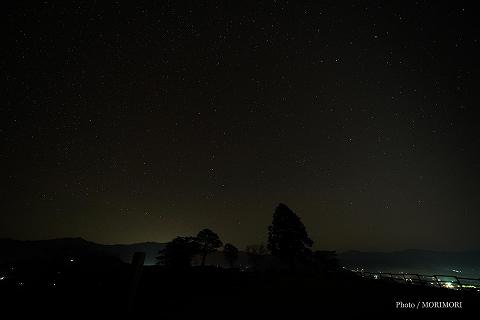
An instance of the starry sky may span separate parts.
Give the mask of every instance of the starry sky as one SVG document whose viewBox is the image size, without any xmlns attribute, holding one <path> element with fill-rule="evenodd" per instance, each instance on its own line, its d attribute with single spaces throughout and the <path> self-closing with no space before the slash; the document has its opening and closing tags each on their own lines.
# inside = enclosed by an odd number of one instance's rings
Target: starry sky
<svg viewBox="0 0 480 320">
<path fill-rule="evenodd" d="M 1 192 L 0 237 L 39 239 L 80 236 L 99 243 L 165 242 L 178 235 L 193 235 L 206 226 L 217 232 L 222 239 L 240 247 L 265 241 L 274 208 L 281 201 L 298 212 L 318 249 L 399 250 L 404 249 L 467 250 L 480 248 L 480 203 L 478 109 L 480 76 L 480 39 L 478 13 L 471 2 L 414 1 L 385 3 L 381 1 L 318 1 L 310 4 L 294 1 L 189 1 L 115 2 L 85 1 L 22 3 L 2 3 L 3 41 L 0 64 L 2 81 L 0 166 L 2 174 Z"/>
</svg>

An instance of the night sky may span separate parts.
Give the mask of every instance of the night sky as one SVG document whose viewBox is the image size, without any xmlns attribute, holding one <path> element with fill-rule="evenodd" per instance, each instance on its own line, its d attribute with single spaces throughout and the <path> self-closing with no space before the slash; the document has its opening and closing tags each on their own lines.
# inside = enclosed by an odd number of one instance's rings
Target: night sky
<svg viewBox="0 0 480 320">
<path fill-rule="evenodd" d="M 2 4 L 1 92 L 0 135 L 1 196 L 0 236 L 18 239 L 42 239 L 80 236 L 99 243 L 164 242 L 178 235 L 193 235 L 208 226 L 224 240 L 240 247 L 265 241 L 275 206 L 281 201 L 291 207 L 302 219 L 318 249 L 402 250 L 410 248 L 444 250 L 480 249 L 480 176 L 478 112 L 480 81 L 480 33 L 478 11 L 465 1 L 363 2 L 316 1 L 313 5 L 297 2 L 157 1 L 143 5 L 136 1 L 108 4 L 98 1 L 19 3 Z"/>
</svg>

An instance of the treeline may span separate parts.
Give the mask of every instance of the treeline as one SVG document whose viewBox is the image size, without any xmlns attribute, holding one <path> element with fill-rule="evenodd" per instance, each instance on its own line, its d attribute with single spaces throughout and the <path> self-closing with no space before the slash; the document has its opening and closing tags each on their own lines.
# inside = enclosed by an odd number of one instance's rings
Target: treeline
<svg viewBox="0 0 480 320">
<path fill-rule="evenodd" d="M 255 269 L 262 265 L 262 261 L 269 257 L 274 259 L 280 267 L 285 267 L 293 271 L 299 268 L 312 268 L 316 270 L 331 271 L 338 269 L 338 262 L 335 251 L 312 251 L 313 241 L 309 236 L 305 227 L 298 215 L 287 206 L 281 202 L 274 211 L 272 222 L 268 229 L 268 239 L 266 247 L 262 245 L 247 246 L 245 251 L 249 258 L 250 265 Z M 209 229 L 203 229 L 196 236 L 184 237 L 177 237 L 167 243 L 164 249 L 159 252 L 158 264 L 176 270 L 189 269 L 192 265 L 192 261 L 195 256 L 201 256 L 201 266 L 205 266 L 207 256 L 223 247 L 223 255 L 226 262 L 233 268 L 239 256 L 239 250 L 232 244 L 228 243 L 224 244 L 216 233 Z"/>
</svg>

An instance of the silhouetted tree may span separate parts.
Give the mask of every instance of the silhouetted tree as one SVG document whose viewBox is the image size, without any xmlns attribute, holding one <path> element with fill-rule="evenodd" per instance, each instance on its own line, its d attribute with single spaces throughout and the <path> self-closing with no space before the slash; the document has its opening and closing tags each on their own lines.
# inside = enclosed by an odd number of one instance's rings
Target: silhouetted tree
<svg viewBox="0 0 480 320">
<path fill-rule="evenodd" d="M 229 243 L 228 243 L 224 245 L 224 247 L 223 252 L 225 260 L 229 263 L 231 268 L 233 268 L 236 260 L 238 259 L 238 249 L 233 245 Z"/>
<path fill-rule="evenodd" d="M 318 250 L 313 253 L 313 258 L 314 264 L 317 270 L 324 271 L 335 271 L 339 269 L 339 263 L 337 257 L 337 255 L 335 251 L 318 251 Z"/>
<path fill-rule="evenodd" d="M 254 270 L 257 270 L 262 263 L 262 262 L 267 254 L 268 253 L 266 247 L 262 244 L 258 244 L 260 245 L 248 245 L 245 250 L 248 256 L 249 262 L 252 266 Z"/>
<path fill-rule="evenodd" d="M 268 242 L 267 247 L 273 256 L 275 256 L 289 264 L 291 269 L 294 270 L 296 260 L 305 260 L 311 255 L 311 251 L 309 248 L 313 245 L 313 241 L 309 237 L 305 227 L 298 216 L 287 206 L 284 204 L 280 203 L 277 207 L 273 215 L 273 219 L 272 223 L 268 228 Z"/>
<path fill-rule="evenodd" d="M 191 262 L 193 257 L 200 252 L 200 247 L 198 242 L 195 237 L 177 237 L 165 245 L 165 248 L 159 252 L 160 254 L 157 264 L 163 265 L 170 268 L 177 269 L 183 269 L 187 268 L 191 266 Z"/>
<path fill-rule="evenodd" d="M 223 245 L 221 241 L 216 233 L 209 229 L 203 229 L 198 233 L 197 238 L 198 241 L 200 245 L 200 249 L 202 253 L 202 260 L 201 265 L 203 266 L 205 265 L 205 261 L 208 254 L 214 252 Z"/>
</svg>

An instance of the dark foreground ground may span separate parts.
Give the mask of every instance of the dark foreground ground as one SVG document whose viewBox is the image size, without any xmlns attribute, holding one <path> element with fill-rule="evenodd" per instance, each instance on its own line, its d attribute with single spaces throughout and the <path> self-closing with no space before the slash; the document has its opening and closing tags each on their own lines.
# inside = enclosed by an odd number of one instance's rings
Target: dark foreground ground
<svg viewBox="0 0 480 320">
<path fill-rule="evenodd" d="M 384 312 L 414 313 L 418 312 L 453 313 L 478 313 L 480 309 L 480 292 L 463 291 L 393 283 L 382 280 L 367 280 L 348 272 L 339 272 L 320 274 L 298 274 L 271 272 L 242 272 L 235 270 L 208 268 L 194 268 L 185 272 L 170 272 L 155 266 L 144 267 L 132 308 L 134 314 L 151 314 L 160 319 L 208 316 L 212 318 L 235 318 L 254 319 L 259 315 L 279 316 L 292 315 L 298 319 L 329 314 Z M 69 316 L 80 314 L 127 314 L 129 307 L 128 299 L 131 293 L 132 266 L 119 263 L 101 265 L 95 264 L 83 264 L 73 261 L 71 265 L 60 269 L 52 264 L 33 268 L 32 264 L 5 271 L 9 275 L 0 281 L 0 305 L 2 314 L 40 313 L 57 313 Z M 461 302 L 461 309 L 437 308 L 423 308 L 427 302 Z M 397 308 L 397 302 L 403 303 L 403 308 Z"/>
</svg>

